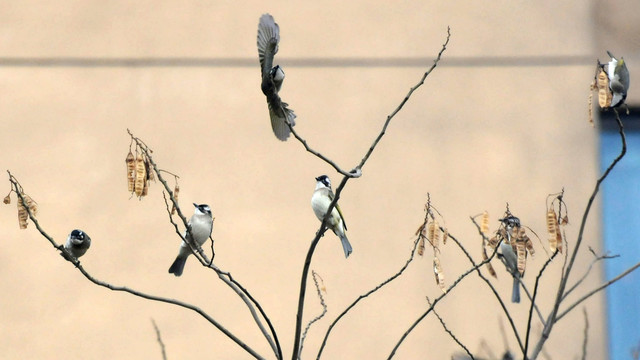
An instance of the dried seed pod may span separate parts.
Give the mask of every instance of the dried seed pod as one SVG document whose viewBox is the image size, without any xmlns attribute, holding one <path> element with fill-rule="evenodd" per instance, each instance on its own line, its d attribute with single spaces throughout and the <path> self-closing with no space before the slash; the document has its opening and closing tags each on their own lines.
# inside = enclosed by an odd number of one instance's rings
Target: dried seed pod
<svg viewBox="0 0 640 360">
<path fill-rule="evenodd" d="M 126 163 L 127 170 L 128 192 L 133 193 L 135 189 L 136 167 L 136 163 L 135 158 L 130 149 L 125 161 Z"/>
<path fill-rule="evenodd" d="M 596 79 L 596 83 L 598 91 L 598 96 L 599 106 L 602 108 L 607 108 L 611 106 L 612 96 L 609 86 L 609 78 L 607 74 L 604 69 L 605 68 L 600 67 L 597 73 Z"/>
<path fill-rule="evenodd" d="M 533 256 L 535 255 L 535 249 L 533 248 L 533 244 L 530 238 L 525 234 L 523 234 L 522 239 L 522 240 L 524 243 L 527 252 Z"/>
<path fill-rule="evenodd" d="M 487 262 L 486 265 L 489 272 L 492 277 L 497 278 L 497 274 L 490 262 Z M 487 261 L 489 259 L 486 250 L 486 246 L 485 248 L 483 245 L 482 250 L 483 261 Z"/>
<path fill-rule="evenodd" d="M 563 251 L 563 239 L 562 234 L 560 230 L 558 225 L 556 225 L 556 239 L 557 249 L 559 253 L 562 253 Z"/>
<path fill-rule="evenodd" d="M 446 293 L 446 290 L 444 282 L 444 276 L 440 262 L 439 258 L 436 256 L 434 257 L 433 266 L 435 277 L 435 279 L 437 284 L 443 292 L 444 293 Z"/>
<path fill-rule="evenodd" d="M 438 221 L 434 220 L 428 224 L 428 238 L 435 249 L 439 248 L 439 234 Z"/>
<path fill-rule="evenodd" d="M 28 214 L 26 209 L 21 198 L 18 195 L 17 207 L 18 211 L 18 215 L 19 225 L 20 229 L 26 229 L 28 224 L 27 222 L 28 220 Z"/>
<path fill-rule="evenodd" d="M 178 202 L 179 191 L 180 189 L 177 180 L 173 191 L 173 196 L 176 203 Z M 173 206 L 172 204 L 171 215 L 175 214 L 176 209 L 174 204 Z"/>
<path fill-rule="evenodd" d="M 556 231 L 557 225 L 557 221 L 556 214 L 553 208 L 552 208 L 547 211 L 546 221 L 549 240 L 549 244 L 551 252 L 555 252 L 557 247 L 557 235 Z"/>
<path fill-rule="evenodd" d="M 11 201 L 10 196 L 11 195 L 7 195 L 4 199 L 4 201 L 3 199 L 4 204 L 10 204 Z"/>
<path fill-rule="evenodd" d="M 146 156 L 144 156 L 144 161 L 146 173 L 146 180 L 148 181 L 155 180 L 153 171 L 148 157 Z"/>
<path fill-rule="evenodd" d="M 521 241 L 516 241 L 515 244 L 515 248 L 517 255 L 517 268 L 521 275 L 524 275 L 524 273 L 526 265 L 526 248 L 523 242 Z"/>
<path fill-rule="evenodd" d="M 418 240 L 417 251 L 419 256 L 423 256 L 424 254 L 425 245 L 424 241 L 424 237 L 420 236 Z"/>
<path fill-rule="evenodd" d="M 136 162 L 135 192 L 138 197 L 144 196 L 142 194 L 144 190 L 146 181 L 146 171 L 143 159 L 141 155 L 138 155 Z"/>
<path fill-rule="evenodd" d="M 487 211 L 484 211 L 482 215 L 481 224 L 481 232 L 486 235 L 490 234 L 489 233 L 489 215 Z"/>
<path fill-rule="evenodd" d="M 28 195 L 24 194 L 24 199 L 26 203 L 26 205 L 29 210 L 34 218 L 37 214 L 38 210 L 37 203 Z"/>
</svg>

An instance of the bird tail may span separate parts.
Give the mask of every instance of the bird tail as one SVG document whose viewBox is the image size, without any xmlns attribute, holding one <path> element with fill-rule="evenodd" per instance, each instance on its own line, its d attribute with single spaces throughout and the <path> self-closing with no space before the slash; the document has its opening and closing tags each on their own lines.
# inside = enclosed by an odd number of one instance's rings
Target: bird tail
<svg viewBox="0 0 640 360">
<path fill-rule="evenodd" d="M 514 276 L 513 279 L 512 299 L 510 300 L 514 303 L 519 303 L 520 301 L 520 287 L 519 280 L 518 278 Z"/>
<path fill-rule="evenodd" d="M 178 256 L 173 263 L 169 269 L 168 272 L 173 274 L 177 277 L 182 275 L 183 271 L 186 261 L 187 258 L 185 257 Z"/>
<path fill-rule="evenodd" d="M 344 250 L 345 258 L 348 258 L 349 256 L 352 252 L 352 247 L 348 239 L 344 233 L 340 233 L 342 234 L 337 234 L 339 237 L 340 238 L 343 249 Z"/>
</svg>

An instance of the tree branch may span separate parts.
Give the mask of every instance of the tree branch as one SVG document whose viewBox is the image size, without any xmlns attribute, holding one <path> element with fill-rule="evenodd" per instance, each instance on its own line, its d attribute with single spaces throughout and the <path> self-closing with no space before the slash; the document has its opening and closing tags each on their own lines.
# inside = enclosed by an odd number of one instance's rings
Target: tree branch
<svg viewBox="0 0 640 360">
<path fill-rule="evenodd" d="M 149 300 L 171 304 L 191 310 L 199 314 L 247 352 L 257 359 L 265 359 L 247 345 L 200 308 L 188 303 L 173 299 L 166 298 L 140 292 L 124 286 L 115 286 L 106 282 L 97 279 L 88 273 L 83 267 L 77 259 L 69 254 L 63 246 L 56 243 L 54 239 L 43 230 L 38 221 L 27 207 L 28 216 L 34 224 L 39 232 L 44 237 L 57 249 L 67 254 L 76 268 L 90 281 L 96 285 L 115 291 L 125 292 L 135 296 Z M 16 178 L 9 172 L 9 179 L 19 198 L 24 202 L 24 198 L 22 192 L 17 190 L 22 188 Z"/>
</svg>

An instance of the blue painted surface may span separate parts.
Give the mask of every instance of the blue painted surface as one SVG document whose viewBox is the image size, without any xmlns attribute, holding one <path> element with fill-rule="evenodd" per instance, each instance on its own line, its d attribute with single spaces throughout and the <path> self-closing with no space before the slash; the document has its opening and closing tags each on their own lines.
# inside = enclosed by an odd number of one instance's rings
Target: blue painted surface
<svg viewBox="0 0 640 360">
<path fill-rule="evenodd" d="M 609 254 L 619 254 L 620 258 L 605 260 L 605 276 L 608 281 L 640 261 L 640 129 L 625 129 L 627 140 L 627 153 L 604 182 L 602 188 L 604 251 Z M 632 359 L 631 352 L 640 342 L 640 268 L 618 282 L 608 287 L 606 291 L 608 322 L 609 356 L 611 360 Z M 600 167 L 603 172 L 621 151 L 621 140 L 617 129 L 602 129 L 600 137 Z M 623 115 L 622 119 L 626 126 L 628 120 L 637 120 Z"/>
</svg>

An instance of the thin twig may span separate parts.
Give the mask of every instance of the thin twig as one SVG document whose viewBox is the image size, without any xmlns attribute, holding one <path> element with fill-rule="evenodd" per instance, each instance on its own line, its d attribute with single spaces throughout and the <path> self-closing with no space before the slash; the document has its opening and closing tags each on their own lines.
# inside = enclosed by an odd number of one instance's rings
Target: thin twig
<svg viewBox="0 0 640 360">
<path fill-rule="evenodd" d="M 319 300 L 321 305 L 323 309 L 321 313 L 317 316 L 311 320 L 309 322 L 305 328 L 302 336 L 300 348 L 300 352 L 302 353 L 303 348 L 307 333 L 311 326 L 316 322 L 323 318 L 327 312 L 327 306 L 323 295 L 322 294 L 323 291 L 319 284 L 318 279 L 320 276 L 314 271 L 312 271 L 312 276 Z"/>
<path fill-rule="evenodd" d="M 582 351 L 582 355 L 581 360 L 586 360 L 587 349 L 588 337 L 589 324 L 587 310 L 586 312 L 586 308 L 583 308 L 583 312 L 585 323 L 583 335 Z"/>
<path fill-rule="evenodd" d="M 162 357 L 163 360 L 167 360 L 166 352 L 165 350 L 165 346 L 162 339 L 160 331 L 154 319 L 153 318 L 151 319 L 156 335 L 156 339 L 161 349 Z"/>
<path fill-rule="evenodd" d="M 557 248 L 551 257 L 547 259 L 543 266 L 538 273 L 535 283 L 534 288 L 533 295 L 531 299 L 531 304 L 529 308 L 529 311 L 527 323 L 525 339 L 525 346 L 523 352 L 523 358 L 527 359 L 526 358 L 527 350 L 528 350 L 530 334 L 533 311 L 536 302 L 536 298 L 538 291 L 539 287 L 539 283 L 542 276 L 547 267 L 552 261 L 558 253 Z"/>
<path fill-rule="evenodd" d="M 594 265 L 601 260 L 617 258 L 621 255 L 602 255 L 600 256 L 596 255 L 592 248 L 589 248 L 589 250 L 594 256 L 594 258 L 590 264 L 588 268 L 580 279 L 563 294 L 562 301 L 574 290 L 584 281 L 591 271 Z"/>
<path fill-rule="evenodd" d="M 438 64 L 449 42 L 451 34 L 449 25 L 447 28 L 447 35 L 446 40 L 443 45 L 432 65 L 423 75 L 420 81 L 413 87 L 409 91 L 405 97 L 394 111 L 388 116 L 383 126 L 382 130 L 359 164 L 356 168 L 357 169 L 361 170 L 365 163 L 368 159 L 385 133 L 388 126 L 390 122 L 396 114 L 400 111 L 410 98 L 415 90 L 416 90 L 423 85 L 425 80 L 436 67 Z"/>
<path fill-rule="evenodd" d="M 623 272 L 614 278 L 610 280 L 598 287 L 589 292 L 583 296 L 571 305 L 565 310 L 558 314 L 556 318 L 556 322 L 561 319 L 578 305 L 593 295 L 597 293 L 628 275 L 640 267 L 640 261 L 634 265 Z"/>
<path fill-rule="evenodd" d="M 324 337 L 318 353 L 315 359 L 320 359 L 324 348 L 331 332 L 334 327 L 346 314 L 362 300 L 366 298 L 383 287 L 397 278 L 405 271 L 414 258 L 415 254 L 420 238 L 421 234 L 419 234 L 417 239 L 414 242 L 409 258 L 401 268 L 400 270 L 390 277 L 378 285 L 374 288 L 362 295 L 361 295 L 353 302 L 330 324 Z M 428 220 L 429 212 L 426 210 L 423 224 L 425 227 Z"/>
<path fill-rule="evenodd" d="M 440 316 L 434 308 L 433 312 L 441 324 L 443 328 L 458 345 L 463 348 L 463 349 L 471 359 L 471 360 L 475 360 L 474 356 L 472 354 L 468 349 L 453 333 L 446 325 L 444 321 Z M 426 299 L 430 307 L 434 306 L 433 305 L 428 297 L 426 297 Z"/>
<path fill-rule="evenodd" d="M 396 344 L 387 358 L 387 359 L 391 359 L 395 354 L 397 350 L 406 338 L 425 317 L 434 309 L 436 304 L 443 298 L 449 294 L 462 280 L 474 271 L 479 273 L 478 269 L 482 266 L 489 262 L 492 258 L 496 256 L 497 248 L 486 261 L 485 260 L 475 265 L 460 275 L 447 289 L 444 293 L 434 299 L 432 306 L 428 309 L 414 321 L 405 333 L 401 337 Z M 461 245 L 456 238 L 449 233 L 448 236 L 460 246 Z M 479 275 L 484 278 L 481 274 Z M 474 261 L 471 259 L 472 263 Z M 464 250 L 466 254 L 466 250 Z"/>
</svg>

